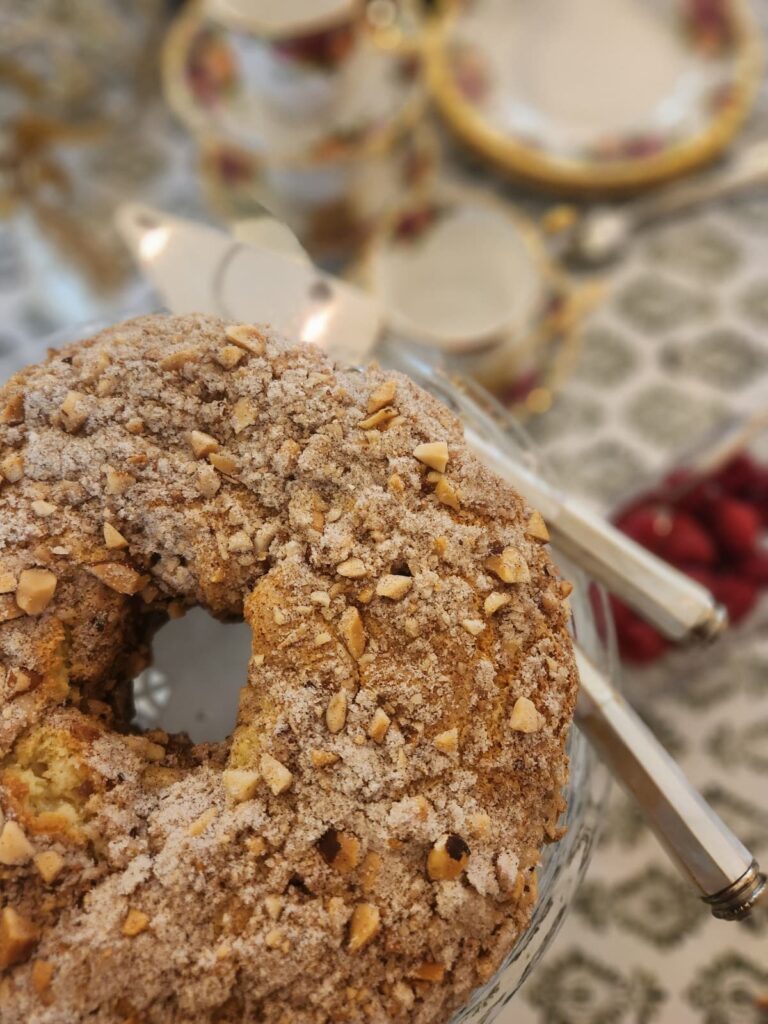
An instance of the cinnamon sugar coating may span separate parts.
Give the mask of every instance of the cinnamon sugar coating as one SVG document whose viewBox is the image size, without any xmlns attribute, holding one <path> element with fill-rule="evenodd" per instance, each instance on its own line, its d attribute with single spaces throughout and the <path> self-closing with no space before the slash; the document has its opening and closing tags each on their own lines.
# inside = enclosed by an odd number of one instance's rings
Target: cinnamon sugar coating
<svg viewBox="0 0 768 1024">
<path fill-rule="evenodd" d="M 11 823 L 0 868 L 0 1016 L 5 1024 L 226 1024 L 329 1024 L 333 1022 L 444 1022 L 493 971 L 531 917 L 540 846 L 556 837 L 567 766 L 564 746 L 575 700 L 576 676 L 559 581 L 545 546 L 526 531 L 532 510 L 468 452 L 456 417 L 405 377 L 381 370 L 341 371 L 316 348 L 293 347 L 264 330 L 230 330 L 214 318 L 151 316 L 112 328 L 17 375 L 0 392 L 0 817 Z M 220 744 L 198 744 L 157 730 L 142 737 L 131 726 L 131 679 L 148 661 L 151 636 L 169 618 L 196 604 L 223 619 L 246 618 L 254 638 L 234 735 Z M 509 724 L 520 697 L 536 707 L 538 729 L 524 733 Z"/>
</svg>

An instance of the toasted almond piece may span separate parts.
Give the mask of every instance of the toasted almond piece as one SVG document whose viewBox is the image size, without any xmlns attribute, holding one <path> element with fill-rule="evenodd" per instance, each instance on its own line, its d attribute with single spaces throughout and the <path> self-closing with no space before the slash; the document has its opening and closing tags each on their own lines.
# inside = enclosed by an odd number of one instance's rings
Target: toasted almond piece
<svg viewBox="0 0 768 1024">
<path fill-rule="evenodd" d="M 572 582 L 565 580 L 561 580 L 559 583 L 558 588 L 562 597 L 565 599 L 568 598 L 573 591 L 574 588 Z"/>
<path fill-rule="evenodd" d="M 338 762 L 339 756 L 333 752 L 317 749 L 311 750 L 311 762 L 314 768 L 322 768 L 329 767 Z"/>
<path fill-rule="evenodd" d="M 277 921 L 281 915 L 284 904 L 284 901 L 282 897 L 278 895 L 267 895 L 264 901 L 267 913 L 271 920 Z"/>
<path fill-rule="evenodd" d="M 126 564 L 114 562 L 116 563 L 103 563 L 86 567 L 87 571 L 111 589 L 119 593 L 129 596 L 139 593 L 150 580 L 149 576 L 141 574 Z"/>
<path fill-rule="evenodd" d="M 452 754 L 457 752 L 458 748 L 458 728 L 454 727 L 443 732 L 435 736 L 433 742 L 435 747 L 441 752 L 447 754 Z"/>
<path fill-rule="evenodd" d="M 28 615 L 39 615 L 48 607 L 54 595 L 57 585 L 57 578 L 53 572 L 45 569 L 27 569 L 20 572 L 18 584 L 15 594 L 15 599 L 19 608 Z"/>
<path fill-rule="evenodd" d="M 121 927 L 122 934 L 127 937 L 134 937 L 145 931 L 149 925 L 150 919 L 148 915 L 139 909 L 131 908 L 128 912 Z"/>
<path fill-rule="evenodd" d="M 25 417 L 24 398 L 23 392 L 17 392 L 9 398 L 0 415 L 0 423 L 11 425 L 16 425 L 22 423 Z"/>
<path fill-rule="evenodd" d="M 217 494 L 221 487 L 221 480 L 219 476 L 211 465 L 200 463 L 197 468 L 197 485 L 200 492 L 205 498 L 212 498 Z"/>
<path fill-rule="evenodd" d="M 17 821 L 7 819 L 0 833 L 0 864 L 8 866 L 20 866 L 31 860 L 34 855 L 34 848 Z"/>
<path fill-rule="evenodd" d="M 17 578 L 13 573 L 7 572 L 0 572 L 0 594 L 4 594 L 13 593 L 17 587 Z"/>
<path fill-rule="evenodd" d="M 330 606 L 331 600 L 329 594 L 325 591 L 313 591 L 310 595 L 310 601 L 313 603 L 326 608 Z"/>
<path fill-rule="evenodd" d="M 369 430 L 376 429 L 394 419 L 398 414 L 397 410 L 391 407 L 386 407 L 379 410 L 366 418 L 359 423 L 359 427 L 364 430 Z"/>
<path fill-rule="evenodd" d="M 238 346 L 230 344 L 226 344 L 214 356 L 215 361 L 225 369 L 232 369 L 238 365 L 241 360 L 245 357 L 245 350 Z"/>
<path fill-rule="evenodd" d="M 228 341 L 250 353 L 259 356 L 263 355 L 265 351 L 265 339 L 263 334 L 255 325 L 244 324 L 228 325 L 225 330 L 225 335 Z"/>
<path fill-rule="evenodd" d="M 439 502 L 457 511 L 460 511 L 460 495 L 458 491 L 450 481 L 445 477 L 441 477 L 437 482 L 434 492 Z"/>
<path fill-rule="evenodd" d="M 534 733 L 540 731 L 545 724 L 545 720 L 532 701 L 526 697 L 519 697 L 515 702 L 510 720 L 510 727 L 515 731 L 526 733 Z"/>
<path fill-rule="evenodd" d="M 484 565 L 504 582 L 508 583 L 529 582 L 531 578 L 528 565 L 520 552 L 516 548 L 509 546 L 501 554 L 488 557 Z"/>
<path fill-rule="evenodd" d="M 161 360 L 159 365 L 162 369 L 171 371 L 180 369 L 190 362 L 197 361 L 199 357 L 199 351 L 193 348 L 187 348 L 185 349 L 180 349 L 170 353 Z"/>
<path fill-rule="evenodd" d="M 349 605 L 342 614 L 339 621 L 339 631 L 350 654 L 356 659 L 361 658 L 365 650 L 367 640 L 361 616 L 357 608 Z"/>
<path fill-rule="evenodd" d="M 34 858 L 34 863 L 41 877 L 46 884 L 50 884 L 58 877 L 62 870 L 64 865 L 63 857 L 57 852 L 53 850 L 48 850 L 37 854 Z"/>
<path fill-rule="evenodd" d="M 410 591 L 413 585 L 413 580 L 410 576 L 391 574 L 386 574 L 377 581 L 376 588 L 376 595 L 395 601 L 399 601 Z"/>
<path fill-rule="evenodd" d="M 44 518 L 54 514 L 57 510 L 55 505 L 43 500 L 36 500 L 31 503 L 31 508 L 37 516 Z"/>
<path fill-rule="evenodd" d="M 347 559 L 336 566 L 336 572 L 343 577 L 355 579 L 366 576 L 367 570 L 363 561 L 359 558 L 354 557 Z"/>
<path fill-rule="evenodd" d="M 192 837 L 198 837 L 204 833 L 217 817 L 219 811 L 214 807 L 210 807 L 204 812 L 188 826 L 187 831 L 188 835 Z"/>
<path fill-rule="evenodd" d="M 460 622 L 466 632 L 473 636 L 477 636 L 486 629 L 486 625 L 482 620 L 474 619 L 465 619 Z"/>
<path fill-rule="evenodd" d="M 348 701 L 346 692 L 341 690 L 331 697 L 327 706 L 325 716 L 326 724 L 329 731 L 333 734 L 338 734 L 344 727 L 346 722 Z"/>
<path fill-rule="evenodd" d="M 260 769 L 263 777 L 274 796 L 278 796 L 285 792 L 291 787 L 293 780 L 293 774 L 279 761 L 270 754 L 266 753 L 261 756 L 260 763 Z"/>
<path fill-rule="evenodd" d="M 419 445 L 412 452 L 415 458 L 432 469 L 436 470 L 441 473 L 444 473 L 449 459 L 449 454 L 448 447 L 446 442 L 432 442 Z"/>
<path fill-rule="evenodd" d="M 24 459 L 22 455 L 18 453 L 11 453 L 0 460 L 0 472 L 5 479 L 10 483 L 14 483 L 21 479 L 24 473 Z"/>
<path fill-rule="evenodd" d="M 215 469 L 226 475 L 232 475 L 236 473 L 238 469 L 238 462 L 230 453 L 222 451 L 223 452 L 211 452 L 208 456 L 208 460 Z"/>
<path fill-rule="evenodd" d="M 371 721 L 368 727 L 367 734 L 375 743 L 382 743 L 388 731 L 391 724 L 391 719 L 382 708 L 377 708 Z"/>
<path fill-rule="evenodd" d="M 327 631 L 320 631 L 315 637 L 314 642 L 315 646 L 323 646 L 333 641 L 333 636 Z"/>
<path fill-rule="evenodd" d="M 128 547 L 128 542 L 124 536 L 109 522 L 104 522 L 103 527 L 103 533 L 105 544 L 108 549 L 122 549 Z"/>
<path fill-rule="evenodd" d="M 364 858 L 360 866 L 359 877 L 362 890 L 365 893 L 372 891 L 376 886 L 382 865 L 382 859 L 380 855 L 374 851 L 370 851 Z"/>
<path fill-rule="evenodd" d="M 498 592 L 493 592 L 485 598 L 484 605 L 484 612 L 486 616 L 491 617 L 501 608 L 510 603 L 511 599 L 511 595 Z"/>
<path fill-rule="evenodd" d="M 278 929 L 271 929 L 265 936 L 264 942 L 267 948 L 272 949 L 282 948 L 285 940 L 284 934 Z"/>
<path fill-rule="evenodd" d="M 367 413 L 372 414 L 391 404 L 396 392 L 396 382 L 393 380 L 387 380 L 375 388 L 370 394 L 367 405 Z"/>
<path fill-rule="evenodd" d="M 24 960 L 29 956 L 38 940 L 38 930 L 34 923 L 21 915 L 12 906 L 5 906 L 0 913 L 0 971 Z"/>
<path fill-rule="evenodd" d="M 136 482 L 134 477 L 129 473 L 116 470 L 112 466 L 107 466 L 105 471 L 106 475 L 106 484 L 105 491 L 107 495 L 120 495 L 124 493 Z"/>
<path fill-rule="evenodd" d="M 258 416 L 257 411 L 248 398 L 243 397 L 237 400 L 233 408 L 232 421 L 233 427 L 235 434 L 239 434 L 257 421 Z"/>
<path fill-rule="evenodd" d="M 427 873 L 429 878 L 434 881 L 443 880 L 453 880 L 457 878 L 466 870 L 470 856 L 470 848 L 463 838 L 453 833 L 442 835 L 435 843 L 429 853 L 427 860 Z"/>
<path fill-rule="evenodd" d="M 361 846 L 359 839 L 352 833 L 338 831 L 330 827 L 317 841 L 316 845 L 319 852 L 328 865 L 344 875 L 351 873 L 360 864 Z"/>
<path fill-rule="evenodd" d="M 545 521 L 538 511 L 534 510 L 531 514 L 525 529 L 526 535 L 539 542 L 544 543 L 549 542 L 550 536 Z"/>
<path fill-rule="evenodd" d="M 222 774 L 222 782 L 229 796 L 236 802 L 242 802 L 253 798 L 257 790 L 260 779 L 258 772 L 252 770 L 236 769 L 227 769 Z"/>
<path fill-rule="evenodd" d="M 356 953 L 366 946 L 376 935 L 379 931 L 381 926 L 379 909 L 374 905 L 367 903 L 360 903 L 355 908 L 350 923 L 348 951 L 352 953 Z"/>
<path fill-rule="evenodd" d="M 62 426 L 68 433 L 76 433 L 84 424 L 88 418 L 87 401 L 86 396 L 79 392 L 70 390 L 67 394 L 59 410 Z"/>
<path fill-rule="evenodd" d="M 425 961 L 411 972 L 411 977 L 423 981 L 431 983 L 438 983 L 444 981 L 445 971 L 445 965 L 437 962 Z"/>
<path fill-rule="evenodd" d="M 196 430 L 191 430 L 188 436 L 189 443 L 196 458 L 204 458 L 221 447 L 218 441 L 210 435 L 204 432 Z"/>
<path fill-rule="evenodd" d="M 32 985 L 39 996 L 49 988 L 54 972 L 54 966 L 52 962 L 44 960 L 37 960 L 32 964 L 31 973 L 31 979 Z"/>
</svg>

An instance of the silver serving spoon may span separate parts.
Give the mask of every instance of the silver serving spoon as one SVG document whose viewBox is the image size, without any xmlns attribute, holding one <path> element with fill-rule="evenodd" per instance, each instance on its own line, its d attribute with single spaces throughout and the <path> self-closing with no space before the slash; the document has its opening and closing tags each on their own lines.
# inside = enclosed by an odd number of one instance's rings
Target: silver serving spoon
<svg viewBox="0 0 768 1024">
<path fill-rule="evenodd" d="M 677 215 L 711 200 L 722 198 L 755 185 L 768 182 L 768 140 L 747 147 L 738 153 L 723 167 L 687 181 L 667 186 L 647 196 L 633 200 L 619 206 L 597 206 L 589 209 L 555 236 L 554 245 L 561 259 L 570 264 L 586 268 L 603 265 L 619 257 L 635 233 L 653 222 Z"/>
</svg>

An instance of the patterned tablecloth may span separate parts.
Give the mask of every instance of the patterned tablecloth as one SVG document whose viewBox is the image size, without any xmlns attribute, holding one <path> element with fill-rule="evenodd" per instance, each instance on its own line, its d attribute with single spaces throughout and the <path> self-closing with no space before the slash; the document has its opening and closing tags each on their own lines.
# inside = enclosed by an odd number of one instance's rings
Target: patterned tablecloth
<svg viewBox="0 0 768 1024">
<path fill-rule="evenodd" d="M 768 196 L 738 201 L 647 233 L 609 277 L 607 299 L 588 325 L 578 368 L 549 414 L 534 422 L 533 431 L 567 484 L 607 509 L 642 478 L 669 464 L 686 444 L 728 413 L 768 403 Z M 556 942 L 501 1019 L 504 1024 L 753 1024 L 768 1021 L 768 912 L 743 925 L 717 923 L 687 891 L 627 800 L 616 791 L 606 815 L 602 840 L 580 895 Z M 768 863 L 768 607 L 763 607 L 708 654 L 677 652 L 659 668 L 631 675 L 627 685 L 638 706 L 713 805 L 763 860 Z M 21 218 L 0 227 L 0 376 L 23 360 L 24 340 L 94 313 L 134 306 L 141 294 L 133 285 L 99 303 L 46 267 L 45 246 L 34 227 Z M 111 178 L 122 193 L 146 192 L 154 158 L 172 168 L 148 197 L 176 211 L 195 213 L 198 209 L 186 146 L 165 129 L 156 133 L 156 152 L 130 144 L 101 156 L 91 171 Z M 768 103 L 750 127 L 753 137 L 768 130 Z"/>
</svg>

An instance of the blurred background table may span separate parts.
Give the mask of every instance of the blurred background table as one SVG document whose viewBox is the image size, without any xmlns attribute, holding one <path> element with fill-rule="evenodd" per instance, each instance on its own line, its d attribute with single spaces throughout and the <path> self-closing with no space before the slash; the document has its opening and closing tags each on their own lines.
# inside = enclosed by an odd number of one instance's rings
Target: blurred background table
<svg viewBox="0 0 768 1024">
<path fill-rule="evenodd" d="M 584 328 L 578 362 L 549 411 L 528 423 L 564 484 L 608 512 L 638 485 L 671 464 L 690 441 L 729 414 L 768 403 L 768 191 L 759 195 L 733 200 L 643 234 L 623 261 L 605 275 L 605 298 Z M 764 907 L 748 924 L 721 925 L 688 893 L 625 797 L 614 791 L 597 854 L 561 934 L 500 1020 L 505 1024 L 759 1024 L 768 1020 L 768 916 Z M 48 181 L 38 180 L 49 154 L 45 124 L 27 125 L 27 145 L 37 140 L 35 193 L 5 204 L 6 218 L 0 222 L 0 377 L 23 365 L 27 340 L 92 317 L 118 318 L 123 312 L 152 308 L 153 297 L 135 277 L 110 228 L 109 213 L 118 200 L 134 195 L 172 212 L 209 219 L 190 142 L 160 100 L 155 65 L 151 61 L 140 91 L 128 96 L 128 108 L 112 114 L 113 126 L 103 137 L 72 144 L 63 158 L 52 141 Z M 627 671 L 627 686 L 634 702 L 716 809 L 764 862 L 768 855 L 768 604 L 764 603 L 707 655 L 679 650 L 652 668 Z M 452 177 L 488 187 L 540 213 L 543 202 L 505 184 L 443 137 Z M 8 153 L 19 141 L 10 128 L 29 93 L 6 75 L 2 98 L 4 162 L 0 182 L 12 185 Z M 740 143 L 768 136 L 768 95 L 765 88 Z M 61 214 L 44 198 L 57 177 L 70 197 Z"/>
</svg>

